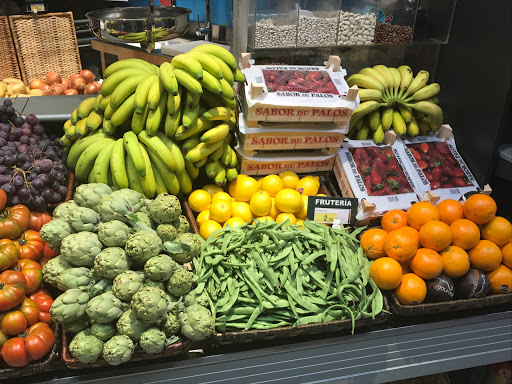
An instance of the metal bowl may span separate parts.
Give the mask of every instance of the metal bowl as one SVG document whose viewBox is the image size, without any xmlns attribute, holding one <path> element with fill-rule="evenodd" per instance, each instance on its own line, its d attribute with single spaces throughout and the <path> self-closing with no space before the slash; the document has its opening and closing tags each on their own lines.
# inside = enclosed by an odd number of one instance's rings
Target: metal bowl
<svg viewBox="0 0 512 384">
<path fill-rule="evenodd" d="M 181 36 L 187 31 L 189 23 L 188 16 L 191 11 L 190 9 L 178 7 L 160 7 L 154 7 L 153 29 L 151 29 L 150 15 L 149 7 L 130 7 L 102 9 L 86 13 L 86 16 L 89 20 L 89 26 L 94 35 L 100 39 L 117 43 L 139 43 L 145 45 L 155 41 L 159 41 L 170 40 Z M 153 30 L 152 37 L 148 32 Z"/>
</svg>

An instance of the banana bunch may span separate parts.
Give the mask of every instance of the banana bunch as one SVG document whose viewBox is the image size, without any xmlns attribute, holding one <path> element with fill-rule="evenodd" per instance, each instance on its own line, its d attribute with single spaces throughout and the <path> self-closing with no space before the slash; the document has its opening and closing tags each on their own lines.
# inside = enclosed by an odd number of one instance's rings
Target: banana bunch
<svg viewBox="0 0 512 384">
<path fill-rule="evenodd" d="M 420 70 L 414 78 L 413 72 L 409 66 L 404 65 L 397 68 L 387 67 L 383 65 L 378 65 L 362 69 L 359 73 L 350 76 L 347 80 L 349 86 L 357 85 L 360 89 L 359 94 L 361 103 L 358 108 L 354 111 L 350 121 L 350 129 L 347 136 L 351 139 L 363 140 L 372 137 L 376 144 L 382 143 L 385 131 L 392 129 L 399 136 L 406 134 L 411 136 L 426 135 L 431 132 L 437 132 L 443 121 L 443 111 L 438 105 L 437 95 L 440 91 L 440 85 L 436 83 L 427 84 L 429 77 L 428 71 Z"/>
</svg>

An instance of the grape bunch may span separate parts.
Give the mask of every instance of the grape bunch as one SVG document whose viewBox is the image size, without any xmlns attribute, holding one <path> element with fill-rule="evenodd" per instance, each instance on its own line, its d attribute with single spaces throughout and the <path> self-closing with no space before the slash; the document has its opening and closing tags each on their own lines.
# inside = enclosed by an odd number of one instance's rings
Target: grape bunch
<svg viewBox="0 0 512 384">
<path fill-rule="evenodd" d="M 47 211 L 50 204 L 58 204 L 65 199 L 67 192 L 67 178 L 68 172 L 65 164 L 66 156 L 57 138 L 49 137 L 35 115 L 29 114 L 24 117 L 17 114 L 10 99 L 6 99 L 0 107 L 0 188 L 6 192 L 8 199 L 7 205 L 25 204 L 29 209 L 40 211 Z"/>
</svg>

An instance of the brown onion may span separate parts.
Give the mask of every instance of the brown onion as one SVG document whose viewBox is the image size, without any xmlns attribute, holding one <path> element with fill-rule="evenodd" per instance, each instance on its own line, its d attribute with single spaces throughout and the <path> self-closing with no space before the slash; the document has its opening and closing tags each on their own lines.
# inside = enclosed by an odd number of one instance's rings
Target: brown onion
<svg viewBox="0 0 512 384">
<path fill-rule="evenodd" d="M 55 84 L 49 87 L 51 88 L 48 90 L 48 94 L 51 95 L 63 95 L 65 91 L 62 85 L 58 84 Z"/>
<path fill-rule="evenodd" d="M 62 81 L 62 85 L 66 88 L 64 89 L 68 89 L 69 81 L 68 79 L 63 79 Z"/>
<path fill-rule="evenodd" d="M 98 94 L 100 90 L 97 85 L 93 83 L 90 83 L 86 85 L 84 90 L 84 94 Z"/>
<path fill-rule="evenodd" d="M 48 91 L 50 87 L 48 84 L 44 83 L 38 88 L 44 93 Z"/>
<path fill-rule="evenodd" d="M 80 76 L 85 79 L 86 83 L 88 84 L 94 81 L 95 77 L 94 73 L 91 71 L 87 69 L 85 69 L 80 72 Z"/>
<path fill-rule="evenodd" d="M 55 72 L 53 71 L 48 73 L 47 74 L 45 80 L 48 85 L 52 85 L 56 83 L 62 83 L 62 77 Z"/>
<path fill-rule="evenodd" d="M 97 81 L 93 81 L 93 85 L 94 84 L 99 88 L 97 89 L 101 90 L 102 85 L 103 84 Z"/>
<path fill-rule="evenodd" d="M 69 77 L 69 81 L 70 80 L 74 79 L 81 76 L 80 75 L 79 73 L 75 73 L 73 74 Z"/>
<path fill-rule="evenodd" d="M 66 89 L 64 92 L 65 95 L 78 95 L 78 91 L 75 89 Z"/>
<path fill-rule="evenodd" d="M 45 82 L 41 79 L 37 79 L 39 78 L 32 80 L 29 85 L 30 89 L 39 89 L 44 83 Z"/>
<path fill-rule="evenodd" d="M 79 91 L 84 89 L 86 85 L 86 82 L 84 78 L 80 76 L 69 80 L 68 87 L 70 89 L 75 89 L 78 91 Z"/>
</svg>

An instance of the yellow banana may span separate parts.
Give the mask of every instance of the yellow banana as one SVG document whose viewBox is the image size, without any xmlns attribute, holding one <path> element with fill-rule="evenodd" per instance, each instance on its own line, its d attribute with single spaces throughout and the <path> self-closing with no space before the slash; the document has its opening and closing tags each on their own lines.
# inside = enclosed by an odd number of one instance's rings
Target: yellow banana
<svg viewBox="0 0 512 384">
<path fill-rule="evenodd" d="M 102 96 L 102 97 L 100 100 L 98 105 L 100 114 L 101 113 L 104 112 L 108 105 L 109 106 L 110 104 L 111 94 L 110 94 L 106 96 Z"/>
<path fill-rule="evenodd" d="M 399 111 L 394 110 L 393 113 L 393 129 L 397 136 L 401 136 L 406 133 L 407 127 L 406 129 L 406 124 Z"/>
<path fill-rule="evenodd" d="M 110 120 L 105 119 L 104 118 L 102 128 L 103 126 L 103 132 L 108 136 L 113 136 L 116 131 L 117 127 L 117 126 L 112 125 L 110 122 Z"/>
<path fill-rule="evenodd" d="M 135 95 L 131 94 L 115 111 L 112 115 L 110 122 L 113 126 L 119 126 L 132 116 L 134 111 L 135 105 L 134 103 Z"/>
<path fill-rule="evenodd" d="M 234 91 L 232 87 L 225 79 L 221 79 L 220 82 L 220 83 L 222 87 L 222 97 L 225 98 L 232 100 L 236 99 L 235 98 Z"/>
<path fill-rule="evenodd" d="M 132 130 L 136 135 L 140 133 L 145 128 L 147 119 L 149 112 L 149 107 L 150 106 L 146 105 L 142 113 L 140 113 L 134 112 L 132 117 L 131 124 L 131 128 Z"/>
<path fill-rule="evenodd" d="M 429 76 L 429 72 L 424 70 L 421 70 L 412 81 L 407 89 L 407 90 L 404 95 L 404 97 L 413 94 L 423 87 L 428 82 Z"/>
<path fill-rule="evenodd" d="M 77 138 L 85 136 L 87 132 L 86 125 L 87 118 L 85 119 L 83 119 L 77 122 L 75 129 L 74 136 Z"/>
<path fill-rule="evenodd" d="M 207 130 L 213 127 L 214 123 L 213 121 L 208 121 L 201 117 L 199 117 L 195 123 L 185 130 L 183 126 L 178 127 L 177 131 L 175 133 L 175 139 L 179 141 L 184 140 L 199 133 Z"/>
<path fill-rule="evenodd" d="M 224 76 L 222 70 L 217 62 L 211 58 L 210 54 L 203 52 L 197 52 L 191 51 L 186 54 L 197 60 L 200 63 L 203 69 L 203 79 L 204 77 L 204 71 L 208 71 L 212 75 L 219 80 Z"/>
<path fill-rule="evenodd" d="M 158 156 L 166 166 L 169 171 L 174 171 L 176 167 L 175 161 L 172 153 L 163 141 L 157 136 L 149 136 L 146 131 L 143 131 L 138 134 L 138 140 L 151 150 L 158 155 Z"/>
<path fill-rule="evenodd" d="M 186 92 L 186 105 L 190 108 L 192 108 L 199 105 L 200 100 L 200 96 L 199 94 L 195 94 L 191 92 Z"/>
<path fill-rule="evenodd" d="M 396 98 L 398 94 L 400 86 L 401 81 L 401 77 L 400 73 L 397 68 L 392 67 L 388 67 L 388 71 L 389 71 L 393 79 L 393 86 L 392 84 L 393 89 L 392 96 Z"/>
<path fill-rule="evenodd" d="M 203 112 L 203 117 L 207 120 L 219 120 L 226 121 L 230 120 L 231 116 L 232 116 L 231 111 L 231 109 L 224 107 L 216 107 L 208 110 L 204 113 Z"/>
<path fill-rule="evenodd" d="M 368 75 L 359 73 L 351 76 L 347 79 L 347 84 L 351 87 L 354 85 L 358 85 L 358 87 L 366 88 L 371 89 L 375 89 L 379 90 L 384 94 L 385 90 L 384 86 L 376 79 Z"/>
<path fill-rule="evenodd" d="M 400 74 L 401 78 L 400 85 L 400 89 L 399 93 L 397 97 L 400 98 L 404 95 L 411 83 L 413 78 L 413 74 L 412 69 L 408 66 L 404 65 L 397 68 Z"/>
<path fill-rule="evenodd" d="M 384 138 L 384 131 L 381 123 L 379 125 L 375 131 L 373 133 L 373 139 L 374 143 L 379 144 L 381 144 Z"/>
<path fill-rule="evenodd" d="M 383 95 L 381 91 L 376 89 L 360 89 L 358 93 L 360 98 L 361 103 L 362 102 L 370 100 L 381 101 L 383 100 Z"/>
<path fill-rule="evenodd" d="M 168 94 L 167 92 L 163 92 L 160 98 L 158 106 L 155 110 L 150 110 L 146 122 L 146 131 L 150 136 L 155 135 L 159 128 L 161 124 L 162 119 L 164 115 L 167 102 L 167 98 Z"/>
<path fill-rule="evenodd" d="M 77 108 L 77 116 L 79 120 L 86 118 L 94 109 L 94 105 L 96 100 L 96 97 L 91 97 L 82 101 Z"/>
<path fill-rule="evenodd" d="M 227 167 L 232 168 L 236 168 L 238 164 L 238 158 L 236 152 L 236 150 L 232 149 L 232 157 L 231 164 Z"/>
<path fill-rule="evenodd" d="M 225 185 L 226 181 L 226 170 L 223 166 L 217 173 L 214 178 L 216 185 L 221 186 Z"/>
<path fill-rule="evenodd" d="M 433 103 L 425 101 L 420 101 L 415 103 L 407 104 L 406 105 L 411 108 L 421 112 L 428 116 L 430 120 L 430 125 L 432 132 L 436 133 L 442 125 L 443 121 L 443 112 L 441 108 L 437 105 Z"/>
<path fill-rule="evenodd" d="M 156 182 L 150 160 L 149 156 L 145 147 L 142 143 L 139 143 L 140 148 L 142 153 L 145 164 L 146 170 L 145 175 L 140 177 L 141 184 L 147 198 L 152 198 L 155 196 L 156 188 Z"/>
<path fill-rule="evenodd" d="M 98 154 L 94 162 L 93 169 L 94 176 L 95 182 L 100 183 L 108 184 L 108 177 L 110 162 L 111 153 L 114 145 L 115 145 L 116 141 L 112 141 L 107 144 Z"/>
<path fill-rule="evenodd" d="M 175 74 L 178 82 L 187 89 L 191 92 L 195 93 L 199 93 L 199 94 L 203 92 L 203 89 L 200 82 L 189 73 L 187 71 L 177 68 L 175 70 Z"/>
<path fill-rule="evenodd" d="M 148 75 L 148 72 L 135 68 L 126 68 L 115 72 L 103 81 L 100 92 L 101 96 L 105 96 L 112 93 L 117 87 L 121 82 L 133 76 L 142 75 Z"/>
<path fill-rule="evenodd" d="M 208 156 L 211 161 L 215 161 L 220 160 L 221 157 L 224 151 L 224 147 L 226 143 L 226 141 L 223 141 L 222 145 L 220 146 L 213 152 Z"/>
<path fill-rule="evenodd" d="M 107 105 L 104 111 L 103 115 L 105 120 L 110 120 L 115 111 L 112 107 L 111 109 L 110 103 L 109 105 Z"/>
<path fill-rule="evenodd" d="M 100 110 L 99 106 L 100 102 L 103 97 L 101 94 L 98 94 L 95 100 L 95 102 L 93 107 L 94 111 L 99 112 Z"/>
<path fill-rule="evenodd" d="M 409 98 L 404 102 L 414 101 L 418 101 L 427 100 L 434 97 L 435 96 L 440 92 L 440 85 L 437 83 L 433 83 L 429 85 L 422 88 L 417 91 Z"/>
<path fill-rule="evenodd" d="M 182 126 L 183 124 L 184 129 L 189 129 L 188 128 L 196 123 L 198 118 L 199 112 L 199 104 L 195 106 L 194 105 L 191 109 L 188 105 L 185 105 L 185 107 L 183 111 L 182 120 Z"/>
<path fill-rule="evenodd" d="M 198 178 L 199 174 L 199 169 L 195 168 L 191 162 L 187 161 L 185 161 L 185 169 L 189 176 L 192 181 Z"/>
<path fill-rule="evenodd" d="M 157 79 L 156 75 L 147 76 L 147 77 L 139 83 L 135 91 L 135 97 L 134 101 L 135 105 L 135 112 L 141 114 L 142 114 L 147 105 L 148 101 L 148 97 L 149 91 L 151 87 Z"/>
<path fill-rule="evenodd" d="M 233 73 L 231 69 L 224 61 L 217 57 L 213 55 L 211 55 L 213 60 L 218 64 L 221 69 L 223 74 L 222 77 L 224 79 L 232 86 L 234 85 L 234 77 Z"/>
<path fill-rule="evenodd" d="M 356 110 L 355 109 L 350 120 L 350 126 L 353 126 L 357 121 L 357 120 L 373 111 L 383 105 L 383 104 L 373 100 L 369 100 L 371 101 L 367 101 L 360 103 L 360 104 Z"/>
<path fill-rule="evenodd" d="M 185 158 L 192 162 L 196 162 L 209 155 L 214 152 L 222 146 L 223 142 L 222 140 L 217 142 L 206 144 L 208 143 L 200 143 L 186 154 Z"/>
<path fill-rule="evenodd" d="M 200 142 L 200 138 L 197 134 L 196 136 L 189 137 L 189 138 L 185 140 L 181 146 L 181 150 L 185 155 L 192 149 L 198 145 L 201 141 Z"/>
<path fill-rule="evenodd" d="M 154 70 L 150 64 L 143 60 L 134 58 L 132 59 L 128 59 L 122 60 L 115 62 L 107 67 L 102 76 L 106 79 L 114 73 L 123 69 L 137 69 L 145 73 L 151 74 L 155 74 Z"/>
<path fill-rule="evenodd" d="M 92 111 L 89 115 L 86 120 L 86 131 L 89 132 L 93 131 L 99 128 L 102 124 L 103 119 L 101 115 L 99 115 L 96 111 Z"/>
<path fill-rule="evenodd" d="M 231 164 L 232 156 L 232 150 L 229 144 L 225 142 L 223 146 L 223 152 L 221 156 L 220 161 L 225 167 L 229 166 Z"/>
<path fill-rule="evenodd" d="M 127 154 L 125 160 L 126 166 L 126 170 L 129 184 L 129 188 L 138 192 L 144 195 L 144 190 L 141 183 L 139 175 L 137 171 L 133 162 L 132 158 Z"/>
<path fill-rule="evenodd" d="M 200 63 L 190 55 L 186 54 L 179 54 L 173 58 L 171 62 L 172 66 L 177 69 L 181 69 L 186 71 L 195 77 L 196 79 L 201 80 L 203 79 L 203 69 Z"/>
<path fill-rule="evenodd" d="M 176 174 L 177 177 L 180 185 L 180 191 L 184 193 L 184 194 L 188 194 L 193 191 L 192 190 L 192 182 L 190 177 L 186 171 L 184 170 L 183 172 L 177 173 Z"/>
<path fill-rule="evenodd" d="M 159 76 L 162 83 L 169 94 L 176 96 L 178 93 L 178 83 L 174 72 L 174 68 L 172 64 L 168 62 L 164 62 L 160 67 L 159 72 Z"/>
<path fill-rule="evenodd" d="M 363 74 L 369 76 L 376 80 L 383 86 L 385 90 L 389 88 L 390 86 L 387 81 L 386 79 L 380 72 L 373 68 L 369 67 L 365 68 L 364 68 L 358 73 Z"/>
<path fill-rule="evenodd" d="M 152 82 L 148 92 L 147 101 L 150 110 L 154 110 L 159 106 L 160 100 L 166 93 L 165 94 L 165 89 L 162 83 L 158 77 L 156 77 Z M 165 103 L 164 106 L 166 105 Z"/>
<path fill-rule="evenodd" d="M 77 113 L 78 113 L 77 109 L 74 109 L 71 114 L 70 119 L 72 125 L 76 125 L 76 124 L 80 119 L 78 117 Z"/>
<path fill-rule="evenodd" d="M 125 151 L 122 137 L 115 142 L 110 155 L 110 168 L 113 181 L 119 189 L 129 187 L 128 177 L 126 169 L 125 156 Z"/>
<path fill-rule="evenodd" d="M 401 105 L 399 105 L 398 108 L 401 115 L 404 120 L 405 123 L 409 123 L 411 121 L 412 115 L 412 109 L 408 107 Z"/>
<path fill-rule="evenodd" d="M 204 133 L 201 137 L 201 141 L 205 143 L 212 143 L 217 141 L 222 140 L 228 135 L 230 130 L 230 126 L 224 123 L 210 129 Z"/>
<path fill-rule="evenodd" d="M 181 110 L 178 110 L 172 115 L 167 114 L 166 117 L 164 125 L 164 130 L 167 137 L 172 138 L 174 137 L 179 127 L 179 126 L 181 119 Z"/>
<path fill-rule="evenodd" d="M 73 145 L 74 141 L 66 137 L 66 135 L 63 135 L 59 140 L 60 144 L 66 147 L 66 148 L 70 148 Z"/>
<path fill-rule="evenodd" d="M 180 87 L 177 94 L 177 95 L 174 96 L 170 94 L 168 95 L 167 104 L 167 112 L 170 116 L 180 109 L 181 104 L 181 100 L 182 92 Z"/>
<path fill-rule="evenodd" d="M 369 124 L 372 131 L 375 131 L 377 128 L 381 123 L 380 109 L 378 107 L 377 109 L 369 113 L 368 117 L 369 119 Z"/>
<path fill-rule="evenodd" d="M 419 133 L 419 126 L 415 118 L 413 117 L 409 123 L 407 123 L 407 134 L 413 137 L 418 135 Z"/>
<path fill-rule="evenodd" d="M 221 95 L 223 92 L 223 87 L 221 83 L 222 79 L 220 80 L 219 80 L 214 76 L 207 71 L 203 71 L 203 78 L 200 82 L 203 88 L 215 94 Z"/>
<path fill-rule="evenodd" d="M 212 55 L 217 57 L 224 62 L 230 67 L 232 71 L 236 71 L 238 67 L 236 60 L 232 54 L 229 51 L 218 45 L 212 44 L 203 44 L 195 47 L 190 51 L 195 52 L 205 52 Z"/>
<path fill-rule="evenodd" d="M 146 166 L 141 149 L 140 148 L 138 139 L 136 135 L 131 131 L 127 131 L 123 136 L 123 141 L 125 149 L 127 153 L 132 160 L 136 170 L 140 176 L 144 176 L 146 171 Z"/>
<path fill-rule="evenodd" d="M 390 129 L 392 125 L 393 119 L 393 108 L 390 107 L 386 107 L 382 113 L 381 119 L 383 130 L 386 131 Z"/>
<path fill-rule="evenodd" d="M 177 174 L 183 172 L 185 168 L 185 162 L 180 147 L 176 143 L 161 132 L 158 132 L 157 135 L 167 147 L 171 152 L 174 160 L 175 166 L 175 171 Z"/>
</svg>

